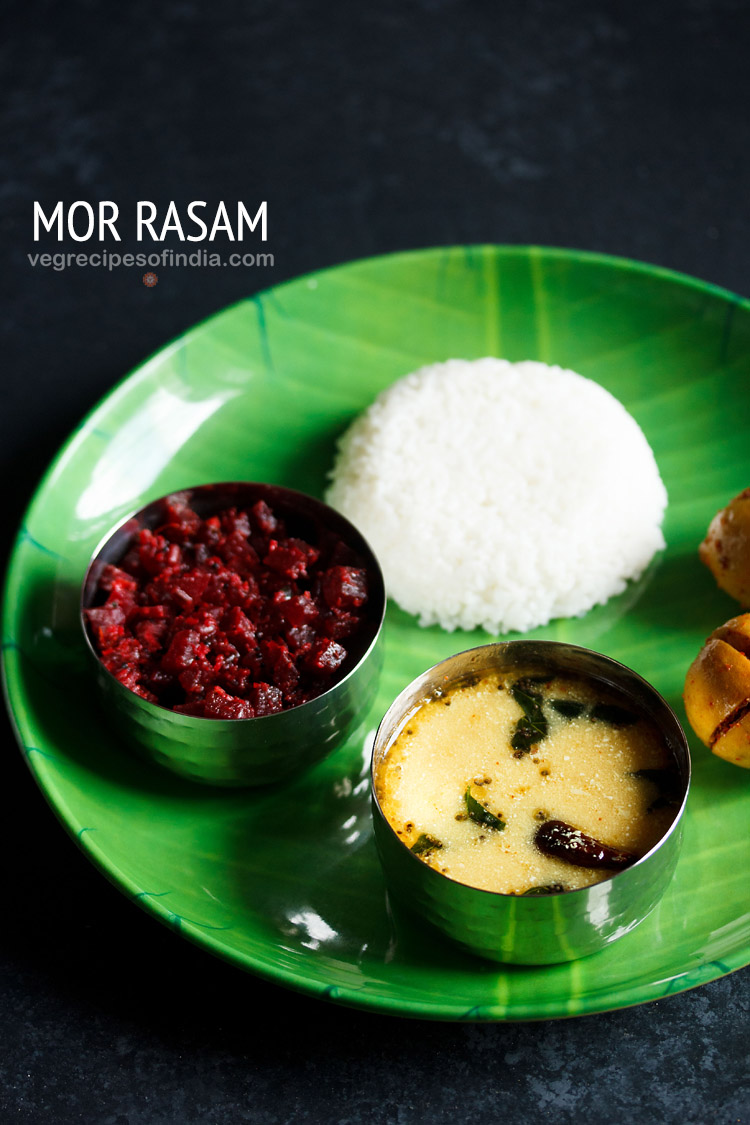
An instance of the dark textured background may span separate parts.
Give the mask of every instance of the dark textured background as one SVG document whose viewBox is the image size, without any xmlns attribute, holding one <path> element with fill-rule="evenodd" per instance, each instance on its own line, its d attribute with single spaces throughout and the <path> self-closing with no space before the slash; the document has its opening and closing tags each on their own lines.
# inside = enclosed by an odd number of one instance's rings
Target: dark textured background
<svg viewBox="0 0 750 1125">
<path fill-rule="evenodd" d="M 133 3 L 116 6 L 79 3 L 5 5 L 2 177 L 2 463 L 14 523 L 47 461 L 79 417 L 130 367 L 197 320 L 258 289 L 336 262 L 397 249 L 476 241 L 548 243 L 639 257 L 750 294 L 750 16 L 743 2 L 650 4 L 392 0 L 366 7 L 337 2 Z M 194 949 L 125 901 L 74 849 L 27 775 L 6 722 L 3 728 L 3 909 L 0 930 L 0 1121 L 60 1123 L 325 1122 L 587 1121 L 733 1123 L 750 1121 L 750 974 L 745 970 L 695 991 L 644 1007 L 568 1022 L 504 1027 L 404 1022 L 328 1006 L 254 980 Z M 272 270 L 158 269 L 159 285 L 148 291 L 138 270 L 32 270 L 32 202 L 102 198 L 120 203 L 123 235 L 137 199 L 268 202 Z"/>
</svg>

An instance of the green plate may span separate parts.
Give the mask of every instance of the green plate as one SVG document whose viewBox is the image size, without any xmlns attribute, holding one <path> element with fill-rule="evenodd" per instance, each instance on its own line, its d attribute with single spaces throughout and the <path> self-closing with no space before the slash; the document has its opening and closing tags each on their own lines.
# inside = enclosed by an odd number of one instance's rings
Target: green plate
<svg viewBox="0 0 750 1125">
<path fill-rule="evenodd" d="M 363 1008 L 431 1018 L 514 1020 L 591 1013 L 656 999 L 720 976 L 750 962 L 748 773 L 720 762 L 693 740 L 694 778 L 677 876 L 657 911 L 634 932 L 588 960 L 549 968 L 500 968 L 465 956 L 389 909 L 371 835 L 367 774 L 368 737 L 392 698 L 420 671 L 451 653 L 489 639 L 486 635 L 423 630 L 392 605 L 385 625 L 386 661 L 379 697 L 362 733 L 302 779 L 259 793 L 222 793 L 181 782 L 128 755 L 93 699 L 78 627 L 78 590 L 89 556 L 104 533 L 130 510 L 165 492 L 201 482 L 237 479 L 270 481 L 322 495 L 337 435 L 387 384 L 422 364 L 457 356 L 544 360 L 572 368 L 602 383 L 631 410 L 653 446 L 670 498 L 665 527 L 668 548 L 639 583 L 584 618 L 559 621 L 531 635 L 583 644 L 621 660 L 652 681 L 683 716 L 680 694 L 686 669 L 708 632 L 737 611 L 698 561 L 696 548 L 713 513 L 750 482 L 750 303 L 709 285 L 637 263 L 595 255 L 537 248 L 471 247 L 414 252 L 359 262 L 296 280 L 234 306 L 187 333 L 138 369 L 100 404 L 65 445 L 37 491 L 17 540 L 7 579 L 3 643 L 7 698 L 28 764 L 52 807 L 89 857 L 133 900 L 204 948 L 277 982 Z"/>
</svg>

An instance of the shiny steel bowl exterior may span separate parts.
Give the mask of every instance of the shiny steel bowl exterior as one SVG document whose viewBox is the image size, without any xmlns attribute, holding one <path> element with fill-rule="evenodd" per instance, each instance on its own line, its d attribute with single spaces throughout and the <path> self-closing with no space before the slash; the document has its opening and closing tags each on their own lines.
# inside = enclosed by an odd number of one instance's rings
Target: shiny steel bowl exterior
<svg viewBox="0 0 750 1125">
<path fill-rule="evenodd" d="M 497 961 L 521 964 L 549 964 L 573 960 L 597 951 L 631 931 L 655 908 L 673 876 L 681 844 L 682 822 L 690 781 L 691 763 L 686 737 L 673 711 L 650 684 L 627 667 L 591 650 L 558 642 L 521 640 L 482 646 L 458 654 L 434 666 L 411 683 L 394 701 L 377 729 L 372 758 L 372 794 L 375 839 L 389 889 L 394 898 L 472 953 Z M 582 674 L 626 696 L 657 725 L 677 764 L 683 789 L 679 807 L 668 831 L 648 853 L 630 867 L 590 887 L 542 896 L 514 896 L 480 889 L 452 880 L 416 857 L 386 821 L 377 797 L 375 779 L 381 761 L 409 715 L 436 689 L 444 690 L 470 675 L 495 670 L 538 669 Z"/>
<path fill-rule="evenodd" d="M 95 551 L 82 586 L 81 625 L 105 707 L 124 739 L 144 757 L 184 777 L 217 786 L 252 786 L 276 782 L 314 764 L 331 752 L 357 729 L 374 701 L 382 663 L 382 630 L 386 601 L 382 574 L 376 557 L 357 529 L 335 510 L 308 495 L 271 484 L 232 482 L 178 490 L 198 514 L 205 517 L 232 505 L 244 506 L 263 498 L 276 513 L 304 524 L 329 528 L 362 556 L 369 576 L 366 636 L 348 673 L 317 698 L 287 710 L 250 719 L 220 720 L 184 715 L 141 698 L 120 683 L 100 662 L 88 631 L 84 610 L 92 605 L 103 566 L 121 561 L 134 535 L 143 527 L 157 527 L 162 520 L 166 496 L 152 502 L 118 525 Z"/>
</svg>

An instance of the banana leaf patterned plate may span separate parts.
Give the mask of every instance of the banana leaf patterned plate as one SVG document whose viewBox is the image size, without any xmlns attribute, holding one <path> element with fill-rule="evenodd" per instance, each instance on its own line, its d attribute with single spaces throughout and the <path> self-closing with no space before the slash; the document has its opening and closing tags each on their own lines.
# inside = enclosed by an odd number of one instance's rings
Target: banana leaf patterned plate
<svg viewBox="0 0 750 1125">
<path fill-rule="evenodd" d="M 372 731 L 391 700 L 417 673 L 451 653 L 489 640 L 488 635 L 425 630 L 391 604 L 385 626 L 385 666 L 379 696 L 359 735 L 306 775 L 262 792 L 223 792 L 187 784 L 130 756 L 95 703 L 78 627 L 78 594 L 88 557 L 105 532 L 131 510 L 170 490 L 202 482 L 238 479 L 271 481 L 321 496 L 338 434 L 384 387 L 421 364 L 456 357 L 500 356 L 560 363 L 602 383 L 630 409 L 652 443 L 670 498 L 665 525 L 667 549 L 627 592 L 580 619 L 559 620 L 531 635 L 591 646 L 631 666 L 655 684 L 684 719 L 680 695 L 686 668 L 708 632 L 737 611 L 697 559 L 697 546 L 713 513 L 750 481 L 750 303 L 714 287 L 661 269 L 592 254 L 527 247 L 478 246 L 417 251 L 357 262 L 298 279 L 239 303 L 191 330 L 132 373 L 81 424 L 50 467 L 29 507 L 12 556 L 5 591 L 3 647 L 6 694 L 23 752 L 47 800 L 86 854 L 129 898 L 207 950 L 276 982 L 358 1007 L 424 1018 L 514 1020 L 580 1015 L 640 1003 L 698 985 L 750 963 L 750 774 L 715 759 L 693 739 L 694 777 L 677 875 L 659 907 L 639 928 L 602 952 L 570 964 L 541 968 L 500 967 L 468 957 L 389 908 L 371 834 L 367 769 Z"/>
</svg>

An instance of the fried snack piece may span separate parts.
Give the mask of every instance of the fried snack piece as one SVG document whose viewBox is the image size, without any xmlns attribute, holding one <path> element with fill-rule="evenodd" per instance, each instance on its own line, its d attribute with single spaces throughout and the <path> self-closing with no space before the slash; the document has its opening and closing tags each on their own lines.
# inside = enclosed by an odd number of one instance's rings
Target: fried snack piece
<svg viewBox="0 0 750 1125">
<path fill-rule="evenodd" d="M 750 768 L 750 612 L 732 619 L 712 633 L 689 669 L 685 680 L 684 701 L 688 719 L 696 734 L 717 756 L 745 768 Z"/>
<path fill-rule="evenodd" d="M 699 547 L 699 558 L 711 570 L 719 587 L 739 602 L 743 607 L 750 606 L 750 487 L 737 496 L 723 509 L 716 514 L 710 524 L 706 537 Z"/>
</svg>

